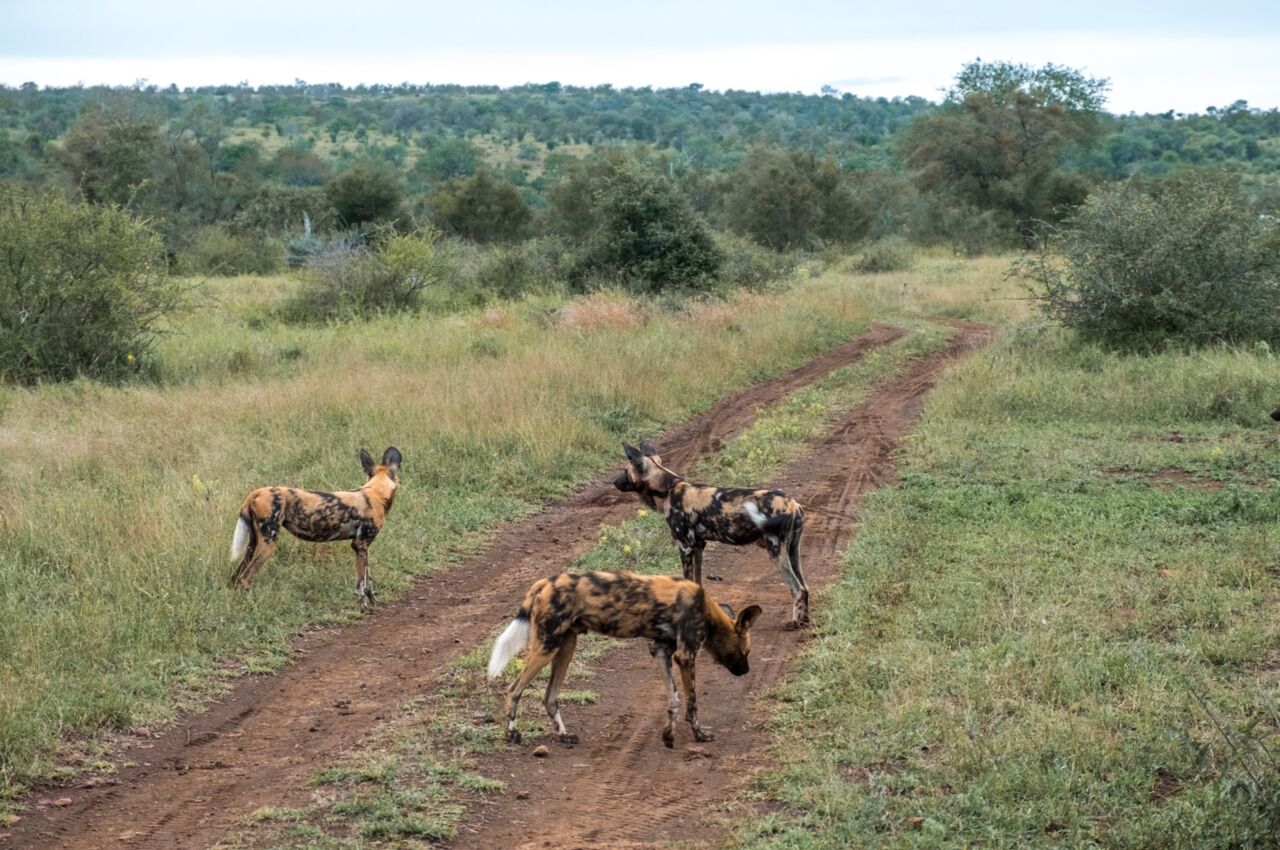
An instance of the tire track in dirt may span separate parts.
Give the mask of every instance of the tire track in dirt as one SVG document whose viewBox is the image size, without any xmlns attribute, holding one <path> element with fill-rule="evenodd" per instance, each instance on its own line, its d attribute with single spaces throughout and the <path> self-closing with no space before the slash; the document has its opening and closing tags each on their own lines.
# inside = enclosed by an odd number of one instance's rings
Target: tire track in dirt
<svg viewBox="0 0 1280 850">
<path fill-rule="evenodd" d="M 154 739 L 141 739 L 122 748 L 115 760 L 122 766 L 113 785 L 43 789 L 28 800 L 20 821 L 0 837 L 0 846 L 34 850 L 100 850 L 104 846 L 134 848 L 206 848 L 223 838 L 244 816 L 261 807 L 296 801 L 308 774 L 348 748 L 420 692 L 494 625 L 510 617 L 513 602 L 534 579 L 563 569 L 597 542 L 600 528 L 634 515 L 634 500 L 612 488 L 612 469 L 565 499 L 498 531 L 484 551 L 439 574 L 421 579 L 405 597 L 351 626 L 308 633 L 296 641 L 297 659 L 278 674 L 245 678 L 202 714 L 185 718 Z M 755 421 L 755 411 L 905 335 L 902 328 L 876 324 L 870 331 L 784 374 L 731 394 L 658 439 L 671 463 L 686 468 Z M 647 738 L 637 733 L 627 750 L 638 769 L 649 763 Z M 71 797 L 67 806 L 36 808 L 36 799 Z M 636 729 L 648 720 L 637 706 Z"/>
<path fill-rule="evenodd" d="M 598 703 L 564 708 L 569 729 L 582 737 L 582 744 L 568 748 L 545 736 L 551 754 L 543 759 L 529 757 L 535 739 L 480 759 L 479 771 L 508 783 L 504 795 L 476 800 L 451 847 L 455 850 L 613 848 L 665 848 L 673 841 L 704 845 L 724 838 L 716 807 L 763 765 L 759 754 L 768 743 L 767 721 L 750 698 L 780 681 L 807 639 L 806 634 L 781 629 L 790 612 L 790 597 L 767 556 L 756 547 L 713 546 L 707 549 L 707 565 L 726 580 L 710 586 L 716 599 L 736 606 L 761 603 L 766 613 L 753 632 L 751 673 L 737 679 L 704 656 L 698 670 L 700 717 L 717 735 L 711 744 L 694 745 L 686 723 L 677 724 L 676 748 L 668 750 L 661 743 L 660 730 L 665 714 L 665 693 L 658 665 L 641 642 L 633 641 L 594 660 L 591 686 L 599 695 Z M 990 327 L 955 321 L 956 334 L 945 348 L 910 362 L 901 374 L 879 383 L 864 402 L 847 413 L 823 441 L 773 481 L 811 509 L 802 546 L 803 565 L 810 588 L 822 588 L 838 575 L 839 558 L 853 535 L 856 513 L 866 496 L 895 476 L 894 450 L 918 420 L 927 394 L 952 361 L 991 339 Z M 540 689 L 535 686 L 521 705 L 526 717 L 543 718 Z"/>
</svg>

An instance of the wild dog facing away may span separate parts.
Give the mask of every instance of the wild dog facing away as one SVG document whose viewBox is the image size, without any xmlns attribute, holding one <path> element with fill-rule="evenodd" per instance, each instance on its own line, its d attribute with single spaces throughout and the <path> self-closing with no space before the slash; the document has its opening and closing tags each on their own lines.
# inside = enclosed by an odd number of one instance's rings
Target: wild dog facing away
<svg viewBox="0 0 1280 850">
<path fill-rule="evenodd" d="M 367 550 L 378 534 L 393 503 L 398 487 L 398 473 L 402 458 L 397 448 L 388 447 L 377 465 L 367 451 L 360 448 L 359 457 L 368 481 L 356 491 L 322 492 L 286 487 L 266 487 L 251 491 L 240 510 L 231 548 L 231 559 L 242 558 L 229 580 L 229 586 L 248 589 L 256 574 L 275 551 L 281 525 L 299 539 L 311 542 L 350 540 L 356 559 L 356 594 L 362 610 L 370 610 L 374 603 L 373 583 L 368 569 Z"/>
<path fill-rule="evenodd" d="M 666 747 L 674 746 L 674 725 L 680 704 L 672 674 L 672 661 L 679 668 L 686 707 L 686 718 L 697 742 L 712 741 L 713 735 L 699 724 L 697 715 L 695 669 L 696 655 L 704 646 L 716 661 L 738 677 L 749 672 L 750 629 L 762 611 L 753 604 L 735 616 L 730 607 L 714 603 L 700 584 L 675 578 L 627 573 L 591 572 L 583 574 L 566 573 L 536 581 L 529 589 L 516 616 L 495 643 L 488 666 L 488 677 L 497 679 L 512 658 L 527 645 L 532 646 L 525 666 L 506 692 L 507 739 L 520 741 L 515 719 L 521 694 L 545 665 L 553 664 L 543 703 L 561 742 L 574 744 L 579 738 L 567 731 L 558 707 L 558 692 L 575 651 L 578 635 L 591 631 L 618 638 L 644 638 L 653 642 L 652 653 L 661 657 L 668 698 L 667 722 L 661 734 Z"/>
<path fill-rule="evenodd" d="M 801 569 L 799 546 L 804 526 L 804 512 L 801 505 L 779 490 L 726 488 L 691 483 L 662 465 L 661 458 L 652 444 L 645 440 L 639 449 L 622 443 L 629 464 L 614 483 L 618 490 L 634 492 L 651 508 L 663 514 L 680 552 L 684 578 L 702 583 L 702 553 L 708 541 L 737 545 L 756 544 L 765 547 L 777 565 L 793 599 L 793 617 L 786 627 L 795 628 L 810 624 L 809 593 Z"/>
</svg>

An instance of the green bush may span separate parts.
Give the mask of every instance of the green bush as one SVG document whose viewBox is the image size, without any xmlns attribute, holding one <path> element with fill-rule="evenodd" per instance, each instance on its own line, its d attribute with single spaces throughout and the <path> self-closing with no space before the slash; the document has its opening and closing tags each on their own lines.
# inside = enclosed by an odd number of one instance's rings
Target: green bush
<svg viewBox="0 0 1280 850">
<path fill-rule="evenodd" d="M 474 272 L 474 281 L 477 286 L 502 298 L 517 298 L 527 293 L 546 291 L 566 281 L 569 274 L 571 259 L 563 244 L 555 238 L 539 238 L 508 247 L 499 247 L 488 250 L 480 258 Z"/>
<path fill-rule="evenodd" d="M 81 375 L 116 379 L 138 371 L 158 336 L 157 322 L 183 305 L 181 286 L 168 276 L 161 239 L 145 224 L 117 207 L 71 202 L 54 190 L 41 196 L 0 181 L 0 312 L 0 377 L 21 383 L 68 379 Z"/>
<path fill-rule="evenodd" d="M 618 152 L 611 152 L 597 160 L 583 165 L 552 193 L 552 223 L 568 238 L 585 242 L 578 254 L 573 282 L 583 287 L 588 281 L 614 282 L 633 291 L 652 293 L 672 289 L 694 291 L 713 288 L 724 258 L 709 229 L 685 196 L 650 163 Z"/>
<path fill-rule="evenodd" d="M 401 214 L 404 191 L 397 177 L 381 167 L 357 165 L 333 178 L 325 187 L 326 195 L 341 224 L 348 227 L 355 227 L 392 221 Z"/>
<path fill-rule="evenodd" d="M 281 307 L 281 317 L 290 322 L 344 321 L 418 309 L 424 289 L 447 280 L 452 275 L 453 265 L 447 251 L 441 250 L 438 231 L 424 228 L 409 234 L 391 234 L 380 236 L 370 245 L 351 245 L 340 243 L 308 258 L 299 288 Z"/>
<path fill-rule="evenodd" d="M 249 234 L 232 234 L 216 224 L 201 228 L 197 232 L 191 246 L 179 256 L 178 270 L 185 273 L 217 275 L 272 274 L 280 269 L 284 261 L 284 248 L 278 241 Z"/>
<path fill-rule="evenodd" d="M 503 180 L 496 179 L 484 169 L 472 176 L 454 178 L 439 185 L 431 195 L 430 203 L 434 221 L 448 232 L 478 242 L 511 242 L 520 238 L 528 228 L 533 214 L 515 186 Z"/>
<path fill-rule="evenodd" d="M 873 243 L 865 247 L 854 260 L 852 264 L 853 270 L 862 273 L 883 273 L 908 270 L 914 265 L 915 257 L 910 247 L 904 240 L 888 238 Z"/>
<path fill-rule="evenodd" d="M 852 177 L 841 170 L 833 156 L 821 157 L 810 151 L 797 150 L 787 151 L 755 146 L 733 172 L 732 189 L 727 199 L 729 223 L 733 230 L 777 250 L 814 248 L 824 243 L 849 244 L 865 236 L 873 224 L 873 211 L 856 195 Z"/>
<path fill-rule="evenodd" d="M 1170 346 L 1194 347 L 1215 343 L 1280 342 L 1280 222 L 1252 211 L 1234 178 L 1210 174 L 1193 174 L 1168 178 L 1145 186 L 1137 182 L 1099 190 L 1064 224 L 1058 246 L 1063 262 L 1055 263 L 1046 253 L 1029 265 L 1048 314 L 1088 339 L 1114 349 L 1150 351 Z"/>
<path fill-rule="evenodd" d="M 716 243 L 724 258 L 719 274 L 719 279 L 728 286 L 738 286 L 756 290 L 764 289 L 771 283 L 789 278 L 798 266 L 799 254 L 779 252 L 766 248 L 746 238 L 725 234 L 717 234 Z"/>
</svg>

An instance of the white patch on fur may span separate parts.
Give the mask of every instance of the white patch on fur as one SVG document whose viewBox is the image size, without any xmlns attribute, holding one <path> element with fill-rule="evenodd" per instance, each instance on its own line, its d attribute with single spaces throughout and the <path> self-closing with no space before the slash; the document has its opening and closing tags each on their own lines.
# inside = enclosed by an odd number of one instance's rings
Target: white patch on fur
<svg viewBox="0 0 1280 850">
<path fill-rule="evenodd" d="M 236 560 L 242 557 L 247 549 L 249 540 L 250 529 L 246 520 L 242 518 L 238 518 L 231 546 L 230 555 L 230 560 Z"/>
<path fill-rule="evenodd" d="M 490 679 L 498 678 L 505 669 L 510 660 L 524 648 L 528 641 L 530 629 L 530 619 L 522 617 L 516 617 L 508 626 L 496 641 L 488 665 L 488 675 Z"/>
<path fill-rule="evenodd" d="M 765 523 L 767 518 L 753 501 L 748 501 L 743 504 L 741 509 L 758 528 L 762 528 Z"/>
</svg>

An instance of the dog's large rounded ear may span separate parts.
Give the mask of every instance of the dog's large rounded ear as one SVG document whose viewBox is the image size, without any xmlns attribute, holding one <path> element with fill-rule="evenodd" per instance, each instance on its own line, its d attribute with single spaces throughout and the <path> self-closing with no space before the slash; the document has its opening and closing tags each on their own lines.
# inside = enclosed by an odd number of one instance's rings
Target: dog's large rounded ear
<svg viewBox="0 0 1280 850">
<path fill-rule="evenodd" d="M 401 453 L 394 447 L 388 447 L 383 454 L 381 462 L 385 466 L 398 468 L 401 465 L 402 459 Z"/>
<path fill-rule="evenodd" d="M 726 603 L 720 602 L 722 603 L 717 603 L 719 606 L 729 618 L 731 620 L 736 620 L 736 613 L 732 606 Z"/>
<path fill-rule="evenodd" d="M 374 472 L 374 462 L 371 456 L 366 449 L 361 448 L 359 452 L 359 456 L 362 468 L 367 477 L 372 477 Z"/>
<path fill-rule="evenodd" d="M 750 605 L 741 612 L 737 617 L 735 623 L 735 630 L 739 633 L 743 633 L 747 632 L 762 613 L 761 607 L 757 605 Z"/>
<path fill-rule="evenodd" d="M 644 454 L 639 450 L 623 441 L 622 445 L 626 456 L 630 462 L 638 467 L 642 465 Z"/>
<path fill-rule="evenodd" d="M 641 453 L 647 456 L 654 456 L 658 455 L 658 451 L 652 442 L 646 439 L 642 441 L 639 449 Z"/>
</svg>

